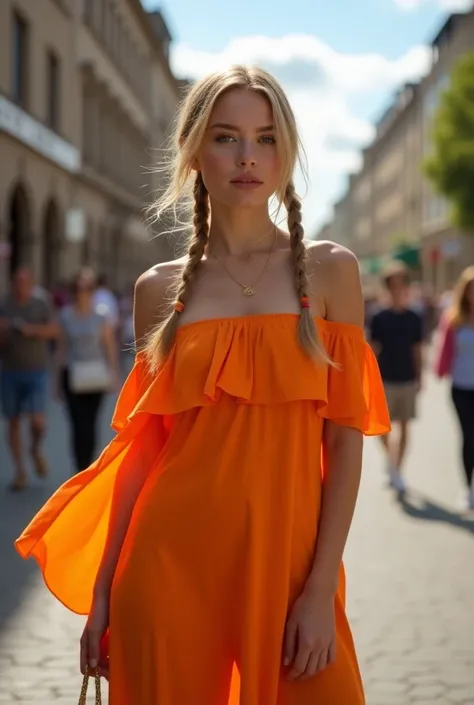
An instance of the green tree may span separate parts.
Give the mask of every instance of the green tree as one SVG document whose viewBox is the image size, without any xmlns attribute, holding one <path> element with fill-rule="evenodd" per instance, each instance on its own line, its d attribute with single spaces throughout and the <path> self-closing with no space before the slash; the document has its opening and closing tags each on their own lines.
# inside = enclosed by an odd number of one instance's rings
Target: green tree
<svg viewBox="0 0 474 705">
<path fill-rule="evenodd" d="M 447 198 L 451 205 L 451 215 L 454 225 L 474 232 L 474 51 L 463 56 L 454 67 L 449 87 L 441 96 L 439 106 L 434 118 L 433 131 L 433 153 L 425 162 L 424 169 L 435 190 Z"/>
</svg>

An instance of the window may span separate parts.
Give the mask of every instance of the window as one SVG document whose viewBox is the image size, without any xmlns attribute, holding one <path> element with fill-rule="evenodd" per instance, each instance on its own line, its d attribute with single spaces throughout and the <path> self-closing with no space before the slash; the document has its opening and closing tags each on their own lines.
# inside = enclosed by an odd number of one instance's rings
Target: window
<svg viewBox="0 0 474 705">
<path fill-rule="evenodd" d="M 12 26 L 12 46 L 11 65 L 12 69 L 11 82 L 11 91 L 13 99 L 23 107 L 27 107 L 28 99 L 28 87 L 27 83 L 28 75 L 28 26 L 24 19 L 14 12 Z"/>
<path fill-rule="evenodd" d="M 60 87 L 60 65 L 59 60 L 53 52 L 48 51 L 47 55 L 46 78 L 47 102 L 46 121 L 49 127 L 56 131 L 60 130 L 59 129 Z"/>
</svg>

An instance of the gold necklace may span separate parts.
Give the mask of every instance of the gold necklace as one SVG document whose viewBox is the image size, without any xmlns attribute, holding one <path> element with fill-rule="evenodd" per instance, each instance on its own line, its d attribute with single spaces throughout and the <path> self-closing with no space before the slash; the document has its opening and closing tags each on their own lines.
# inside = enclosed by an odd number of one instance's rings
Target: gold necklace
<svg viewBox="0 0 474 705">
<path fill-rule="evenodd" d="M 243 294 L 248 297 L 253 296 L 256 292 L 256 287 L 267 270 L 271 260 L 275 247 L 277 239 L 277 230 L 275 227 L 275 237 L 266 262 L 265 266 L 257 279 L 253 284 L 244 284 L 237 279 L 235 277 L 229 270 L 221 259 L 214 253 L 210 253 L 220 264 L 229 277 L 243 289 Z"/>
</svg>

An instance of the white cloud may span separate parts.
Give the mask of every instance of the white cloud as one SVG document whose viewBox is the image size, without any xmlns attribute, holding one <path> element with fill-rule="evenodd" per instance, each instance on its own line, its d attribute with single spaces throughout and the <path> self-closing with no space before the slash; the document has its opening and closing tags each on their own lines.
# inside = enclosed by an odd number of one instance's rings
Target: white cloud
<svg viewBox="0 0 474 705">
<path fill-rule="evenodd" d="M 375 130 L 370 123 L 354 114 L 350 104 L 362 96 L 368 98 L 392 91 L 405 81 L 417 80 L 428 69 L 429 51 L 424 47 L 415 47 L 398 59 L 392 60 L 378 54 L 353 55 L 339 53 L 313 35 L 288 35 L 280 38 L 261 36 L 240 37 L 233 40 L 220 52 L 216 53 L 195 50 L 183 44 L 175 46 L 172 57 L 173 69 L 178 75 L 199 78 L 210 72 L 224 69 L 235 63 L 260 65 L 270 71 L 281 81 L 293 105 L 308 158 L 308 167 L 310 182 L 305 200 L 306 224 L 310 232 L 330 213 L 331 203 L 339 194 L 343 175 L 358 168 L 360 161 L 360 148 L 372 139 Z M 301 191 L 302 180 L 299 174 L 296 180 Z"/>
<path fill-rule="evenodd" d="M 473 5 L 472 0 L 394 0 L 397 6 L 406 11 L 410 11 L 418 9 L 421 5 L 428 4 L 433 4 L 444 10 L 451 12 L 464 12 L 472 9 Z"/>
</svg>

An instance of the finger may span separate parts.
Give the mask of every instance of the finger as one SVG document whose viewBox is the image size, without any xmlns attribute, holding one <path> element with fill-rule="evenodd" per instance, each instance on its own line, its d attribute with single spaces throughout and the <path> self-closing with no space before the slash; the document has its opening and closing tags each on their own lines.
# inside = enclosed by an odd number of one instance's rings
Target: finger
<svg viewBox="0 0 474 705">
<path fill-rule="evenodd" d="M 108 681 L 109 679 L 109 666 L 108 661 L 104 661 L 102 662 L 101 662 L 99 670 L 100 676 L 104 678 Z"/>
<path fill-rule="evenodd" d="M 311 655 L 311 650 L 309 647 L 299 644 L 298 650 L 292 669 L 289 675 L 289 680 L 296 680 L 303 674 L 306 669 L 309 659 Z"/>
<path fill-rule="evenodd" d="M 320 653 L 315 673 L 318 673 L 322 671 L 326 668 L 328 664 L 329 654 L 329 649 L 325 649 Z"/>
<path fill-rule="evenodd" d="M 294 624 L 290 618 L 287 623 L 285 636 L 284 659 L 284 665 L 289 666 L 293 661 L 295 655 L 296 649 L 296 643 L 297 631 L 296 624 Z"/>
<path fill-rule="evenodd" d="M 93 629 L 88 629 L 88 656 L 89 660 L 88 664 L 91 668 L 95 668 L 98 666 L 100 659 L 100 644 L 101 634 L 99 630 Z"/>
<path fill-rule="evenodd" d="M 331 643 L 329 648 L 329 652 L 328 665 L 332 665 L 336 660 L 336 642 L 334 638 Z"/>
<path fill-rule="evenodd" d="M 81 636 L 80 643 L 80 670 L 83 675 L 85 674 L 86 667 L 88 664 L 88 648 L 87 635 L 85 630 Z"/>
<path fill-rule="evenodd" d="M 314 676 L 317 671 L 320 654 L 317 650 L 311 653 L 305 672 L 302 675 L 300 679 L 305 680 Z"/>
</svg>

